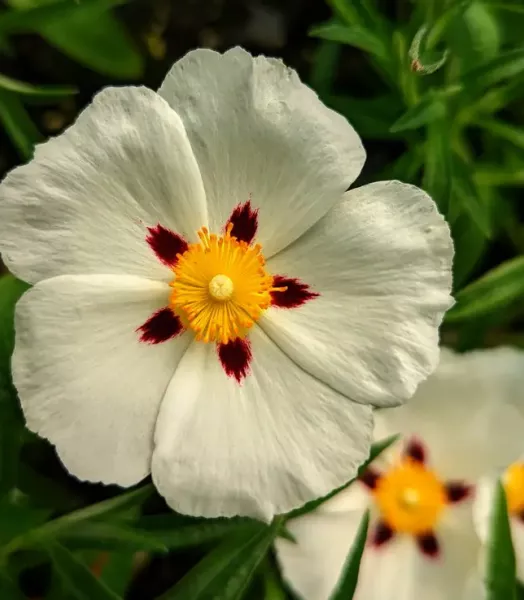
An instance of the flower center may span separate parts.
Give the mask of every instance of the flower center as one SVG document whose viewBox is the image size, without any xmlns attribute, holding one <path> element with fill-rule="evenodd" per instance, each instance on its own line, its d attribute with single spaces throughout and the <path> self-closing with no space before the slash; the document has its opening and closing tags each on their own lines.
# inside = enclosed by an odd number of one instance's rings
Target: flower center
<svg viewBox="0 0 524 600">
<path fill-rule="evenodd" d="M 511 515 L 521 515 L 524 511 L 524 463 L 520 462 L 516 462 L 508 467 L 503 477 L 503 484 L 507 498 L 508 510 Z"/>
<path fill-rule="evenodd" d="M 422 464 L 406 457 L 398 465 L 387 472 L 379 479 L 373 493 L 383 519 L 394 531 L 418 535 L 432 530 L 447 502 L 447 496 L 445 487 L 433 472 Z"/>
<path fill-rule="evenodd" d="M 197 340 L 208 342 L 215 341 L 225 344 L 237 338 L 242 338 L 271 304 L 271 291 L 285 291 L 286 288 L 273 288 L 273 277 L 267 274 L 264 267 L 265 261 L 259 244 L 253 246 L 230 235 L 233 225 L 229 223 L 224 236 L 210 234 L 205 226 L 198 231 L 200 243 L 191 244 L 183 254 L 178 256 L 178 260 L 173 270 L 176 278 L 170 284 L 173 290 L 170 299 L 170 307 L 182 320 L 184 325 L 195 332 Z"/>
</svg>

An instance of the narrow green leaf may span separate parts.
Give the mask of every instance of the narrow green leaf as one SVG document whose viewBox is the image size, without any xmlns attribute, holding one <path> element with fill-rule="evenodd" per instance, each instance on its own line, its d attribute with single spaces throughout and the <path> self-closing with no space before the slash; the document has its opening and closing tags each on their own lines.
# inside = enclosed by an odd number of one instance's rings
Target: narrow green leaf
<svg viewBox="0 0 524 600">
<path fill-rule="evenodd" d="M 139 531 L 123 524 L 115 523 L 95 522 L 91 521 L 87 523 L 80 523 L 64 531 L 60 538 L 65 543 L 73 545 L 80 548 L 93 548 L 111 550 L 131 549 L 136 551 L 155 552 L 166 553 L 168 549 L 165 543 L 150 533 Z"/>
<path fill-rule="evenodd" d="M 30 286 L 11 275 L 5 275 L 0 277 L 0 371 L 9 372 L 11 355 L 14 347 L 14 316 L 15 306 L 17 302 L 22 295 Z"/>
<path fill-rule="evenodd" d="M 0 35 L 38 31 L 41 27 L 53 22 L 57 19 L 61 19 L 69 16 L 73 14 L 81 14 L 85 9 L 89 12 L 98 8 L 107 10 L 116 5 L 122 4 L 127 0 L 83 0 L 80 2 L 77 0 L 58 0 L 49 4 L 36 4 L 34 5 L 26 0 L 16 0 L 9 3 L 16 9 L 0 13 Z"/>
<path fill-rule="evenodd" d="M 56 16 L 32 27 L 51 44 L 75 60 L 101 73 L 112 77 L 129 78 L 137 78 L 142 74 L 144 63 L 143 58 L 137 49 L 123 26 L 108 9 L 112 6 L 112 2 L 91 1 L 80 4 L 80 10 L 71 11 L 65 16 Z M 23 10 L 34 8 L 39 5 L 50 5 L 57 4 L 57 0 L 9 0 L 10 5 Z"/>
<path fill-rule="evenodd" d="M 351 480 L 331 492 L 325 496 L 311 501 L 300 507 L 290 512 L 287 516 L 287 518 L 291 519 L 310 512 L 314 510 L 323 503 L 351 485 L 356 480 L 351 478 Z M 368 466 L 374 460 L 383 452 L 398 440 L 399 435 L 394 435 L 374 443 L 371 447 L 370 454 L 367 460 L 360 466 L 357 478 Z"/>
<path fill-rule="evenodd" d="M 524 149 L 524 129 L 514 125 L 503 122 L 497 119 L 483 119 L 477 124 L 493 135 L 511 143 L 519 148 Z"/>
<path fill-rule="evenodd" d="M 200 545 L 215 541 L 238 532 L 255 533 L 265 526 L 261 522 L 249 519 L 209 519 L 193 524 L 179 525 L 175 519 L 174 523 L 168 516 L 160 516 L 144 517 L 138 520 L 134 526 L 137 532 L 142 531 L 150 535 L 171 550 L 175 549 Z"/>
<path fill-rule="evenodd" d="M 22 157 L 27 160 L 31 159 L 35 144 L 42 140 L 42 135 L 34 124 L 29 115 L 18 98 L 13 94 L 4 90 L 0 90 L 0 121 Z"/>
<path fill-rule="evenodd" d="M 491 9 L 497 11 L 497 10 L 510 12 L 515 14 L 524 15 L 524 6 L 519 4 L 515 4 L 499 2 L 489 2 L 488 0 L 487 4 Z"/>
<path fill-rule="evenodd" d="M 476 281 L 467 286 L 456 295 L 456 305 L 449 310 L 446 316 L 446 323 L 455 323 L 471 319 L 476 319 L 487 315 L 495 311 L 503 311 L 509 308 L 512 304 L 521 300 L 524 293 L 524 257 L 520 256 L 505 262 L 493 269 Z"/>
<path fill-rule="evenodd" d="M 474 175 L 474 178 L 478 186 L 493 186 L 497 187 L 512 186 L 519 186 L 524 184 L 524 168 L 508 167 L 506 165 L 484 164 L 481 163 L 477 165 Z"/>
<path fill-rule="evenodd" d="M 264 564 L 263 574 L 264 594 L 264 600 L 287 600 L 288 597 L 284 589 L 278 573 L 270 560 L 266 560 Z"/>
<path fill-rule="evenodd" d="M 0 546 L 4 546 L 14 538 L 29 531 L 45 522 L 50 515 L 49 511 L 34 508 L 13 502 L 9 497 L 5 497 L 0 500 Z"/>
<path fill-rule="evenodd" d="M 455 291 L 460 290 L 472 272 L 479 263 L 486 251 L 488 245 L 486 237 L 468 215 L 465 214 L 458 217 L 451 225 L 453 239 L 455 248 L 455 257 L 453 263 L 453 283 Z"/>
<path fill-rule="evenodd" d="M 500 54 L 491 60 L 486 62 L 477 68 L 467 72 L 463 77 L 461 82 L 466 89 L 470 88 L 478 90 L 491 87 L 498 84 L 504 80 L 516 77 L 524 71 L 524 48 L 520 48 Z"/>
<path fill-rule="evenodd" d="M 136 552 L 119 551 L 110 554 L 107 562 L 102 570 L 100 578 L 111 590 L 120 596 L 126 598 L 126 592 L 132 580 L 133 576 L 136 571 Z"/>
<path fill-rule="evenodd" d="M 282 523 L 282 518 L 277 517 L 270 526 L 266 527 L 254 535 L 250 534 L 235 535 L 229 538 L 210 553 L 193 569 L 183 577 L 177 585 L 163 595 L 160 600 L 205 600 L 212 598 L 216 600 L 239 600 L 249 584 L 256 570 L 265 557 L 275 538 Z"/>
<path fill-rule="evenodd" d="M 502 484 L 498 481 L 494 501 L 493 512 L 491 517 L 487 556 L 487 569 L 485 579 L 487 596 L 487 600 L 516 600 L 516 563 L 512 540 L 505 493 Z"/>
<path fill-rule="evenodd" d="M 21 81 L 14 79 L 0 73 L 0 87 L 6 90 L 17 94 L 41 97 L 51 96 L 52 98 L 75 94 L 77 91 L 74 87 L 68 86 L 51 85 L 49 86 L 37 86 Z"/>
<path fill-rule="evenodd" d="M 434 122 L 435 120 L 442 119 L 446 113 L 446 105 L 442 98 L 428 94 L 417 104 L 409 109 L 397 120 L 391 126 L 389 130 L 393 133 L 408 130 L 416 129 Z"/>
<path fill-rule="evenodd" d="M 381 39 L 372 32 L 359 25 L 345 25 L 333 22 L 329 22 L 324 24 L 318 25 L 310 29 L 309 35 L 330 41 L 348 45 L 356 47 L 373 54 L 383 59 L 388 55 Z"/>
<path fill-rule="evenodd" d="M 426 139 L 424 169 L 423 187 L 430 195 L 437 204 L 444 215 L 448 214 L 452 185 L 452 174 L 451 155 L 448 138 L 448 136 L 443 133 L 449 130 L 449 124 L 446 119 L 438 119 L 428 125 Z"/>
<path fill-rule="evenodd" d="M 366 511 L 360 525 L 354 542 L 347 557 L 342 573 L 335 589 L 329 600 L 349 600 L 353 597 L 357 584 L 361 559 L 365 548 L 369 523 L 369 511 Z"/>
<path fill-rule="evenodd" d="M 77 600 L 120 600 L 120 597 L 111 590 L 91 572 L 87 566 L 61 545 L 57 543 L 47 543 L 46 549 L 51 559 L 53 565 L 69 593 Z"/>
<path fill-rule="evenodd" d="M 321 98 L 328 96 L 331 92 L 337 69 L 342 46 L 338 44 L 326 41 L 321 41 L 316 48 L 313 57 L 311 69 L 309 78 L 311 87 L 318 93 Z"/>
</svg>

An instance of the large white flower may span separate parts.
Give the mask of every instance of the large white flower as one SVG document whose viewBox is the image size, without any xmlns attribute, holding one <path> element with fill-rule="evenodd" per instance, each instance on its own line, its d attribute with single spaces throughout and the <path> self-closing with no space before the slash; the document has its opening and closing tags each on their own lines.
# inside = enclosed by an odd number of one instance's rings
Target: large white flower
<svg viewBox="0 0 524 600">
<path fill-rule="evenodd" d="M 277 553 L 284 577 L 292 588 L 305 600 L 327 600 L 335 587 L 364 512 L 369 508 L 372 514 L 368 543 L 363 556 L 354 600 L 458 600 L 480 588 L 477 570 L 480 543 L 473 524 L 472 507 L 478 480 L 482 475 L 515 459 L 523 450 L 524 417 L 512 403 L 515 396 L 523 394 L 524 372 L 524 354 L 507 348 L 460 355 L 442 350 L 440 367 L 420 388 L 407 406 L 379 411 L 376 417 L 376 436 L 381 437 L 399 432 L 402 436 L 396 446 L 377 459 L 358 481 L 323 504 L 315 511 L 290 521 L 288 527 L 298 544 L 283 540 L 277 541 Z"/>
<path fill-rule="evenodd" d="M 365 155 L 358 136 L 344 118 L 330 110 L 281 62 L 234 49 L 222 55 L 208 50 L 193 51 L 173 66 L 157 94 L 142 87 L 109 88 L 101 92 L 65 133 L 36 148 L 34 160 L 8 174 L 0 190 L 0 248 L 10 270 L 35 286 L 20 300 L 16 320 L 17 339 L 13 362 L 14 376 L 29 427 L 54 443 L 65 466 L 79 478 L 129 486 L 150 474 L 172 508 L 191 515 L 256 515 L 268 518 L 324 494 L 350 478 L 369 453 L 373 406 L 395 405 L 408 398 L 438 362 L 437 328 L 449 303 L 451 244 L 448 228 L 430 198 L 417 188 L 396 182 L 381 182 L 346 192 L 362 168 Z"/>
</svg>

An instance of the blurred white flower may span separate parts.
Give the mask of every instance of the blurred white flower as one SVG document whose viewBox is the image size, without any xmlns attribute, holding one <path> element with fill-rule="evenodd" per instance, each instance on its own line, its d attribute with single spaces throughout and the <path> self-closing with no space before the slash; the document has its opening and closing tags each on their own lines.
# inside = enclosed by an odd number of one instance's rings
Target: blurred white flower
<svg viewBox="0 0 524 600">
<path fill-rule="evenodd" d="M 172 507 L 184 513 L 209 516 L 243 514 L 269 518 L 330 491 L 351 477 L 368 454 L 372 429 L 372 407 L 400 404 L 434 368 L 438 359 L 437 330 L 449 301 L 452 246 L 448 228 L 430 198 L 418 188 L 396 182 L 381 182 L 346 192 L 363 167 L 365 154 L 358 136 L 344 118 L 330 110 L 281 61 L 253 56 L 238 48 L 222 55 L 208 50 L 195 50 L 174 65 L 157 93 L 141 87 L 110 88 L 101 92 L 67 132 L 36 148 L 34 160 L 8 174 L 0 189 L 0 251 L 13 274 L 35 285 L 18 304 L 13 369 L 28 427 L 51 440 L 69 471 L 81 479 L 130 486 L 149 474 Z"/>
<path fill-rule="evenodd" d="M 515 397 L 522 396 L 524 377 L 524 353 L 507 348 L 457 355 L 443 348 L 439 368 L 421 387 L 406 406 L 376 412 L 376 435 L 378 439 L 400 432 L 399 442 L 375 461 L 356 483 L 323 504 L 315 511 L 290 521 L 288 527 L 298 544 L 280 539 L 277 544 L 277 555 L 285 580 L 304 600 L 327 600 L 333 591 L 365 510 L 369 507 L 372 516 L 368 541 L 362 560 L 355 600 L 458 600 L 480 588 L 477 569 L 480 543 L 473 524 L 472 508 L 476 484 L 483 475 L 512 461 L 523 452 L 524 417 L 512 403 Z"/>
</svg>

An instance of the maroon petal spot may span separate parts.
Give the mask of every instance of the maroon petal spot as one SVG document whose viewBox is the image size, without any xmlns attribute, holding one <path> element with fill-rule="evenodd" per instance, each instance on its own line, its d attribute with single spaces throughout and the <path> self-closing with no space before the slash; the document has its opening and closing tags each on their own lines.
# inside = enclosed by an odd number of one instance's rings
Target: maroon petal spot
<svg viewBox="0 0 524 600">
<path fill-rule="evenodd" d="M 404 450 L 404 456 L 411 458 L 412 460 L 423 464 L 426 460 L 426 450 L 424 445 L 421 441 L 414 437 L 413 436 L 408 442 Z"/>
<path fill-rule="evenodd" d="M 524 511 L 522 510 L 515 515 L 519 523 L 524 524 Z"/>
<path fill-rule="evenodd" d="M 417 536 L 417 544 L 422 553 L 427 556 L 433 558 L 437 557 L 440 551 L 439 543 L 436 537 L 432 532 L 429 532 L 424 534 Z"/>
<path fill-rule="evenodd" d="M 147 227 L 149 234 L 145 239 L 155 253 L 158 259 L 167 266 L 172 267 L 177 263 L 177 254 L 183 254 L 188 248 L 188 244 L 182 237 L 170 230 L 158 224 L 156 227 Z"/>
<path fill-rule="evenodd" d="M 178 316 L 175 315 L 170 308 L 166 307 L 153 314 L 144 324 L 135 330 L 140 333 L 140 341 L 151 344 L 159 344 L 175 337 L 183 331 L 183 326 Z"/>
<path fill-rule="evenodd" d="M 377 548 L 382 546 L 392 539 L 394 536 L 394 532 L 392 528 L 384 522 L 380 521 L 375 527 L 371 535 L 371 539 L 370 539 L 372 546 Z"/>
<path fill-rule="evenodd" d="M 249 373 L 249 367 L 252 357 L 249 340 L 237 338 L 225 344 L 218 344 L 217 347 L 219 359 L 227 375 L 235 378 L 239 384 Z"/>
<path fill-rule="evenodd" d="M 275 291 L 271 292 L 272 301 L 272 305 L 284 308 L 295 308 L 302 305 L 308 301 L 319 296 L 319 294 L 311 291 L 308 285 L 295 278 L 289 278 L 278 275 L 273 278 L 273 287 L 277 288 L 286 287 L 286 291 Z"/>
<path fill-rule="evenodd" d="M 359 477 L 359 479 L 367 488 L 372 490 L 375 489 L 381 476 L 379 472 L 371 468 L 367 468 Z"/>
<path fill-rule="evenodd" d="M 450 503 L 457 503 L 471 496 L 473 491 L 473 487 L 463 482 L 455 481 L 451 481 L 446 483 L 445 487 L 448 501 Z"/>
<path fill-rule="evenodd" d="M 233 211 L 226 225 L 232 222 L 233 226 L 231 235 L 235 236 L 239 241 L 243 241 L 249 244 L 252 242 L 256 234 L 258 226 L 258 209 L 253 209 L 249 200 L 243 204 L 239 204 Z"/>
</svg>

